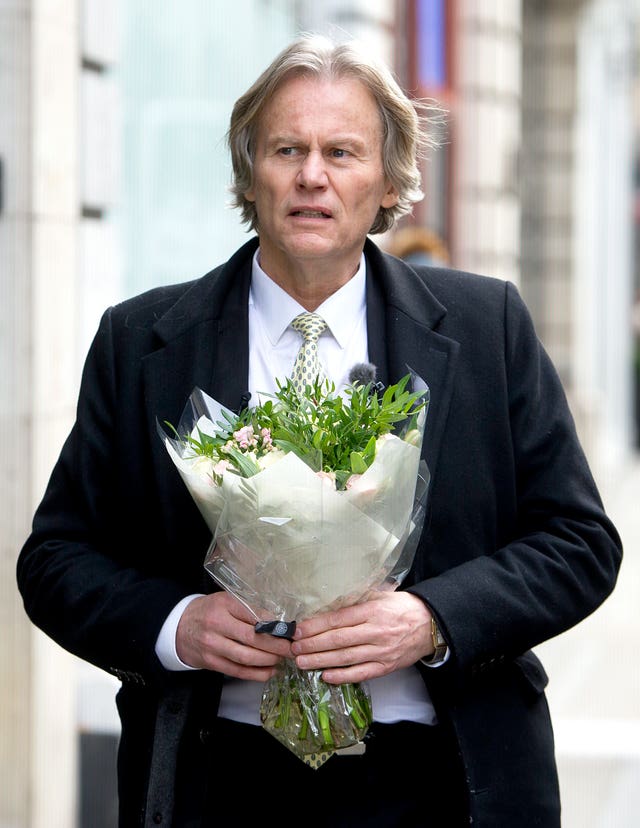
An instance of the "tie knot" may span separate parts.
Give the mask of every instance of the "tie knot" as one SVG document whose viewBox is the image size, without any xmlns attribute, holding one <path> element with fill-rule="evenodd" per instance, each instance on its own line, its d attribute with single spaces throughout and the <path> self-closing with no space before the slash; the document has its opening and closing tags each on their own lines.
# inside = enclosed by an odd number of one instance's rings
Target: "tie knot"
<svg viewBox="0 0 640 828">
<path fill-rule="evenodd" d="M 325 320 L 317 314 L 305 312 L 300 314 L 292 320 L 291 326 L 302 335 L 305 341 L 317 342 L 322 332 L 327 328 L 327 324 Z"/>
</svg>

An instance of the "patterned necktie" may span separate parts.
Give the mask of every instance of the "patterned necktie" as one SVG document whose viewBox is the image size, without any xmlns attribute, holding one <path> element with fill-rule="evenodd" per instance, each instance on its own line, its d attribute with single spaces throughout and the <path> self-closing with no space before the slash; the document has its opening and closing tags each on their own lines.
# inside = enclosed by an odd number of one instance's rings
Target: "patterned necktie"
<svg viewBox="0 0 640 828">
<path fill-rule="evenodd" d="M 324 379 L 324 374 L 318 358 L 318 340 L 321 334 L 327 327 L 327 323 L 319 316 L 313 313 L 302 313 L 292 320 L 292 327 L 302 335 L 303 341 L 294 364 L 292 376 L 292 381 L 299 394 L 304 393 L 306 385 L 312 385 L 317 378 Z"/>
</svg>

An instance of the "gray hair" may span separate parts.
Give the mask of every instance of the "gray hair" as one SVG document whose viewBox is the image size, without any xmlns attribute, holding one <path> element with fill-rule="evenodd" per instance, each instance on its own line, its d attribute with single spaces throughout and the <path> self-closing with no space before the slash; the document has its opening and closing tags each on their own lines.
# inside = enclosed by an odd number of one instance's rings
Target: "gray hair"
<svg viewBox="0 0 640 828">
<path fill-rule="evenodd" d="M 233 205 L 241 210 L 243 223 L 248 224 L 252 230 L 258 230 L 258 218 L 255 204 L 244 197 L 253 184 L 253 170 L 258 124 L 264 106 L 280 86 L 291 77 L 300 75 L 321 78 L 353 78 L 364 84 L 372 94 L 380 111 L 383 129 L 382 157 L 385 174 L 400 196 L 396 205 L 386 208 L 381 207 L 369 232 L 373 234 L 389 231 L 400 217 L 411 212 L 414 204 L 424 198 L 419 164 L 427 149 L 437 144 L 427 127 L 429 108 L 424 101 L 410 99 L 402 90 L 388 67 L 372 58 L 362 45 L 352 41 L 336 44 L 324 36 L 307 34 L 301 36 L 281 52 L 248 90 L 238 99 L 233 108 L 227 138 L 233 166 L 233 177 L 230 189 Z"/>
</svg>

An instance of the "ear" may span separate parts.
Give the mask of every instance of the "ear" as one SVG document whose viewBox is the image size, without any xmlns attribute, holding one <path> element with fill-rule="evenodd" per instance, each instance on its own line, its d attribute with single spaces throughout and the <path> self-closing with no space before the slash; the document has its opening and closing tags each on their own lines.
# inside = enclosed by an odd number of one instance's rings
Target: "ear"
<svg viewBox="0 0 640 828">
<path fill-rule="evenodd" d="M 243 194 L 245 199 L 250 202 L 254 202 L 255 200 L 255 191 L 251 188 L 248 190 Z"/>
<path fill-rule="evenodd" d="M 383 208 L 389 208 L 394 206 L 398 203 L 399 195 L 395 187 L 389 182 L 387 188 L 381 200 L 380 205 Z"/>
</svg>

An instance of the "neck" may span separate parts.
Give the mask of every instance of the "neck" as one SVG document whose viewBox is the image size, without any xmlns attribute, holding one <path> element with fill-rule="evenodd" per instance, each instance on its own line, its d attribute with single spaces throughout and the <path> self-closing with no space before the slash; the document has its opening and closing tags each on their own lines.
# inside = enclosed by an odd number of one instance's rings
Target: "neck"
<svg viewBox="0 0 640 828">
<path fill-rule="evenodd" d="M 297 262 L 294 270 L 288 267 L 279 267 L 278 264 L 260 255 L 260 265 L 263 271 L 278 285 L 301 305 L 305 310 L 313 312 L 329 297 L 346 284 L 358 271 L 360 264 L 360 254 L 355 262 L 341 263 L 338 270 L 334 262 L 321 261 Z"/>
</svg>

